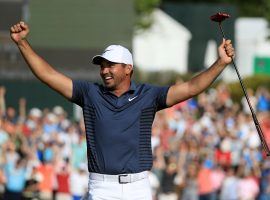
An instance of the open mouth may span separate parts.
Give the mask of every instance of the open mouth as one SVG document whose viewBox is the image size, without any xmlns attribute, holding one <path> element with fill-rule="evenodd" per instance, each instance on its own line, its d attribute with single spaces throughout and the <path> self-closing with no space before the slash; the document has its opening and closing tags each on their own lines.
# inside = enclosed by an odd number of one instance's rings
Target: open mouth
<svg viewBox="0 0 270 200">
<path fill-rule="evenodd" d="M 103 76 L 103 81 L 106 83 L 111 82 L 109 81 L 113 80 L 113 77 L 111 76 L 105 76 L 104 78 Z"/>
<path fill-rule="evenodd" d="M 104 80 L 111 80 L 113 78 L 111 77 L 105 77 Z"/>
</svg>

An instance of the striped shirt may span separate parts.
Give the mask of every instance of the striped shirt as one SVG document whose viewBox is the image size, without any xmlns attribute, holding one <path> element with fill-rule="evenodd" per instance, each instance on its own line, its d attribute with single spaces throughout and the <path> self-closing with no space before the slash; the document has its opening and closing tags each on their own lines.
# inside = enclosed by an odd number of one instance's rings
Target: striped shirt
<svg viewBox="0 0 270 200">
<path fill-rule="evenodd" d="M 73 81 L 73 93 L 71 101 L 82 107 L 86 131 L 87 143 L 88 168 L 89 172 L 93 172 L 105 174 L 113 174 L 136 173 L 151 169 L 152 165 L 151 136 L 152 123 L 156 112 L 167 107 L 166 102 L 167 93 L 169 87 L 161 87 L 144 84 L 136 85 L 133 81 L 128 91 L 119 97 L 116 96 L 101 85 L 91 83 L 84 81 Z"/>
</svg>

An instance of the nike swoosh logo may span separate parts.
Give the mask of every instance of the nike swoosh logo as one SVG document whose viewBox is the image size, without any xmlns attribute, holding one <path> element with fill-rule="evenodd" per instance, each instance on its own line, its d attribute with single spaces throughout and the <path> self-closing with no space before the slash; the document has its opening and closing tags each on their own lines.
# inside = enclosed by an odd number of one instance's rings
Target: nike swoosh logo
<svg viewBox="0 0 270 200">
<path fill-rule="evenodd" d="M 111 49 L 108 49 L 104 51 L 103 54 L 109 51 L 111 51 Z"/>
<path fill-rule="evenodd" d="M 136 98 L 138 97 L 136 96 L 132 98 L 128 98 L 128 101 L 131 101 L 135 99 Z"/>
</svg>

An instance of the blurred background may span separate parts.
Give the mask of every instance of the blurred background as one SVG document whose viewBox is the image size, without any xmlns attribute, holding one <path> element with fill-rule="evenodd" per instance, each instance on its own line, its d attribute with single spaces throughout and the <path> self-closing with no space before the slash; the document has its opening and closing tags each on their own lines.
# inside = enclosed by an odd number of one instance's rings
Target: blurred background
<svg viewBox="0 0 270 200">
<path fill-rule="evenodd" d="M 110 44 L 120 44 L 128 48 L 133 53 L 135 69 L 134 80 L 139 83 L 146 82 L 158 85 L 168 85 L 188 80 L 197 73 L 209 67 L 217 58 L 217 48 L 222 40 L 217 23 L 210 21 L 210 16 L 218 12 L 227 12 L 232 16 L 222 23 L 227 38 L 232 40 L 236 50 L 236 63 L 247 87 L 252 106 L 256 112 L 266 138 L 270 141 L 270 44 L 269 40 L 270 0 L 226 0 L 109 0 L 46 0 L 0 0 L 0 189 L 0 199 L 13 199 L 18 199 L 19 195 L 26 199 L 79 199 L 87 189 L 87 175 L 85 133 L 80 109 L 38 81 L 28 68 L 17 48 L 10 39 L 9 32 L 10 26 L 22 20 L 28 23 L 30 27 L 29 41 L 34 49 L 55 68 L 71 78 L 99 82 L 99 69 L 91 64 L 91 57 L 100 53 Z M 233 66 L 228 66 L 211 88 L 197 97 L 165 110 L 157 113 L 152 131 L 153 169 L 150 176 L 154 199 L 166 200 L 183 199 L 188 200 L 207 199 L 211 200 L 218 199 L 270 199 L 270 162 L 263 151 L 245 99 Z"/>
</svg>

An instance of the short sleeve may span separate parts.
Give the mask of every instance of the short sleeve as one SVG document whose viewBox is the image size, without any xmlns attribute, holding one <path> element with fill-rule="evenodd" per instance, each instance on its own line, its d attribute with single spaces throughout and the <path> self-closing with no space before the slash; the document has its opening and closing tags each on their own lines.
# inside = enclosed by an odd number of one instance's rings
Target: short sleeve
<svg viewBox="0 0 270 200">
<path fill-rule="evenodd" d="M 71 102 L 72 102 L 82 107 L 85 103 L 85 100 L 90 91 L 91 83 L 89 83 L 85 81 L 74 80 L 72 81 L 73 85 L 72 95 Z"/>
<path fill-rule="evenodd" d="M 169 88 L 169 86 L 165 86 L 167 87 L 157 87 L 155 88 L 157 97 L 156 100 L 157 106 L 157 110 L 161 110 L 166 108 L 168 107 L 166 103 L 167 95 Z"/>
</svg>

